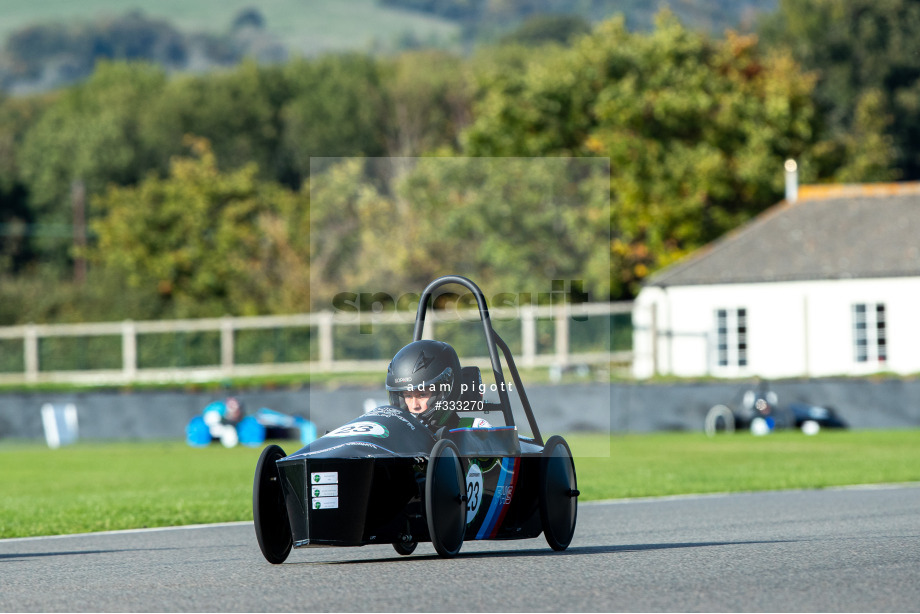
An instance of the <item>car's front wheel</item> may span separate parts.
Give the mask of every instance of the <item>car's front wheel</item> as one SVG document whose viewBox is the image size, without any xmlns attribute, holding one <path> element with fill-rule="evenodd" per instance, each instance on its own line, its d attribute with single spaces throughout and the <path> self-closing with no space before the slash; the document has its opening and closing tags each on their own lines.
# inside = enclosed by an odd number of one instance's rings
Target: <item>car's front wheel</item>
<svg viewBox="0 0 920 614">
<path fill-rule="evenodd" d="M 443 439 L 436 442 L 431 452 L 427 469 L 425 489 L 425 501 L 426 517 L 430 538 L 437 552 L 441 557 L 448 558 L 455 556 L 459 551 L 462 545 L 466 527 L 467 504 L 465 487 L 458 448 L 451 440 Z"/>
<path fill-rule="evenodd" d="M 266 560 L 273 564 L 281 564 L 287 559 L 293 544 L 292 535 L 276 461 L 286 456 L 281 447 L 276 445 L 269 445 L 263 451 L 257 464 L 253 487 L 253 512 L 255 532 L 259 546 Z"/>
</svg>

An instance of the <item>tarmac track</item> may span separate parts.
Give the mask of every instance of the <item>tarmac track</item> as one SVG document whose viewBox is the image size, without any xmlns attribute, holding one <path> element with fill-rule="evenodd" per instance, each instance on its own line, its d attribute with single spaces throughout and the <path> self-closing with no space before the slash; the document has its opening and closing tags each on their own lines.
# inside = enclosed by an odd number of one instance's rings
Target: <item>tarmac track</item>
<svg viewBox="0 0 920 614">
<path fill-rule="evenodd" d="M 0 540 L 0 611 L 689 611 L 920 611 L 920 486 L 903 486 L 650 499 L 580 505 L 576 539 L 567 551 L 554 554 L 542 540 L 466 543 L 456 560 L 437 559 L 430 544 L 421 544 L 412 557 L 400 557 L 389 547 L 297 549 L 282 566 L 271 566 L 260 555 L 251 523 L 27 539 Z"/>
</svg>

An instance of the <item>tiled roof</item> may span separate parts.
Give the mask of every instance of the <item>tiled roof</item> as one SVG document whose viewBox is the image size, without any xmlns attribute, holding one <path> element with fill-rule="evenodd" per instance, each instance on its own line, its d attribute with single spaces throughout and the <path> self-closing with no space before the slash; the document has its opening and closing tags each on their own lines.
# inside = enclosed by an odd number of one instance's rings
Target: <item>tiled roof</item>
<svg viewBox="0 0 920 614">
<path fill-rule="evenodd" d="M 796 203 L 781 202 L 753 220 L 651 277 L 645 285 L 664 286 L 912 276 L 920 276 L 920 182 L 914 183 L 802 186 Z"/>
</svg>

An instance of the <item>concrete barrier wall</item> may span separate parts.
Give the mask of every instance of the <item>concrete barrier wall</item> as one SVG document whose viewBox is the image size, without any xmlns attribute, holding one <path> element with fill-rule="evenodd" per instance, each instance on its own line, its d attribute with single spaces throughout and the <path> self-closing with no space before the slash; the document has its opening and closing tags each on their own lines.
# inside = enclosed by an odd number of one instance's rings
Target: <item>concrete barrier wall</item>
<svg viewBox="0 0 920 614">
<path fill-rule="evenodd" d="M 609 385 L 591 384 L 528 387 L 527 393 L 536 412 L 542 434 L 581 431 L 646 432 L 664 430 L 702 430 L 705 414 L 713 404 L 737 404 L 747 386 L 740 383 L 703 383 L 653 384 L 630 383 Z M 0 393 L 0 438 L 43 439 L 40 409 L 44 403 L 77 405 L 81 439 L 183 439 L 186 423 L 212 401 L 224 398 L 217 392 L 135 392 Z M 779 396 L 780 404 L 798 400 L 834 407 L 853 428 L 920 428 L 920 380 L 844 380 L 818 379 L 803 381 L 777 381 L 770 386 Z M 320 433 L 336 427 L 362 413 L 368 398 L 383 404 L 385 396 L 380 389 L 271 390 L 237 393 L 248 413 L 263 407 L 286 413 L 306 416 L 316 424 Z M 517 415 L 518 424 L 523 423 L 523 415 Z"/>
</svg>

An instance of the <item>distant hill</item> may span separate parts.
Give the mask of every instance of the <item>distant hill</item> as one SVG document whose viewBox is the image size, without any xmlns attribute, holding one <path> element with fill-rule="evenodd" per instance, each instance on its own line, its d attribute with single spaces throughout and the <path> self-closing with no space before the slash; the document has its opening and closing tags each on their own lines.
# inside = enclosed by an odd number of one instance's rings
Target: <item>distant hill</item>
<svg viewBox="0 0 920 614">
<path fill-rule="evenodd" d="M 687 27 L 719 34 L 727 28 L 746 30 L 751 28 L 758 14 L 776 11 L 778 0 L 660 0 L 656 1 L 638 0 L 515 0 L 500 2 L 493 0 L 379 0 L 382 5 L 440 17 L 464 24 L 467 29 L 482 30 L 514 28 L 526 19 L 535 15 L 576 15 L 590 21 L 606 19 L 615 14 L 624 14 L 629 29 L 644 30 L 652 27 L 655 14 L 665 7 L 670 8 Z"/>
<path fill-rule="evenodd" d="M 420 41 L 434 39 L 451 40 L 459 31 L 459 26 L 452 21 L 432 15 L 385 6 L 377 0 L 186 0 L 159 0 L 152 2 L 137 0 L 82 0 L 78 2 L 64 2 L 47 0 L 0 0 L 0 42 L 5 42 L 10 34 L 27 26 L 51 22 L 70 24 L 120 16 L 138 9 L 149 17 L 167 20 L 180 30 L 187 33 L 225 34 L 229 32 L 234 17 L 246 9 L 255 9 L 265 18 L 265 29 L 295 52 L 307 54 L 346 49 L 370 49 L 375 45 L 389 45 L 401 38 L 412 37 Z"/>
<path fill-rule="evenodd" d="M 749 29 L 760 13 L 774 11 L 778 0 L 679 0 L 652 2 L 641 0 L 346 0 L 160 0 L 154 3 L 137 0 L 84 0 L 79 2 L 0 0 L 0 91 L 21 95 L 54 88 L 87 78 L 99 59 L 141 59 L 161 64 L 169 70 L 200 72 L 236 63 L 248 56 L 263 62 L 279 62 L 293 56 L 310 56 L 336 51 L 391 52 L 413 47 L 438 47 L 466 51 L 479 44 L 504 40 L 565 40 L 569 34 L 588 30 L 591 23 L 622 13 L 628 26 L 635 30 L 651 29 L 655 13 L 667 5 L 687 26 L 721 35 L 726 28 Z"/>
<path fill-rule="evenodd" d="M 155 3 L 127 0 L 91 0 L 69 3 L 34 0 L 27 2 L 0 0 L 0 90 L 16 94 L 26 94 L 74 83 L 90 75 L 98 59 L 140 59 L 158 63 L 170 70 L 202 72 L 218 66 L 235 64 L 247 56 L 265 62 L 277 62 L 292 56 L 311 56 L 333 51 L 389 52 L 415 46 L 448 46 L 458 41 L 461 26 L 446 19 L 381 5 L 377 0 L 349 0 L 345 2 L 313 0 L 161 0 Z"/>
</svg>

